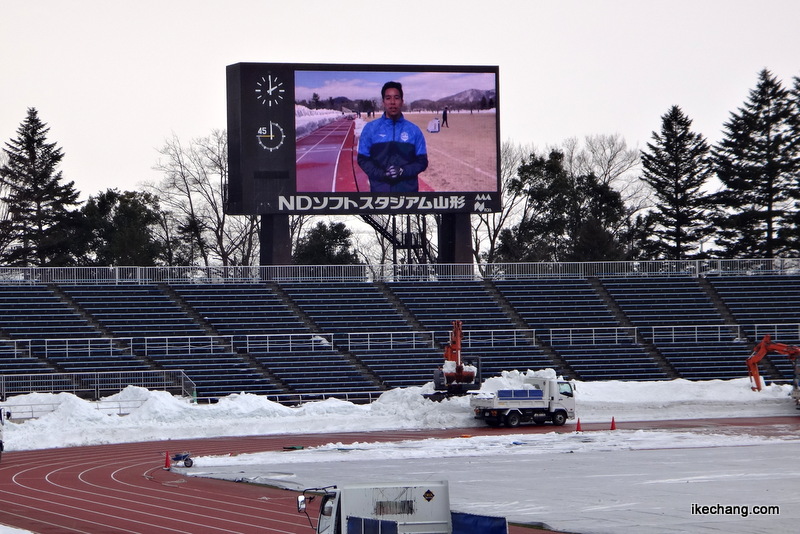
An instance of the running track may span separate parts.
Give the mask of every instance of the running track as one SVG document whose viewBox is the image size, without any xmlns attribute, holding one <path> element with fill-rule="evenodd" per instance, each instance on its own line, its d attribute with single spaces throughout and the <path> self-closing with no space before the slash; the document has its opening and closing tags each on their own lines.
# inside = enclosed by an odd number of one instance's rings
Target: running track
<svg viewBox="0 0 800 534">
<path fill-rule="evenodd" d="M 297 192 L 332 192 L 337 193 L 370 192 L 368 177 L 357 164 L 357 149 L 355 133 L 355 123 L 352 119 L 342 118 L 319 128 L 303 138 L 297 140 L 296 150 Z M 432 188 L 420 177 L 419 182 L 419 191 L 430 192 Z"/>
<path fill-rule="evenodd" d="M 366 175 L 360 169 L 355 162 L 356 153 L 354 120 L 340 119 L 324 126 L 297 141 L 297 192 L 343 192 L 370 191 Z"/>
<path fill-rule="evenodd" d="M 312 533 L 305 515 L 296 513 L 295 492 L 233 482 L 184 476 L 177 470 L 164 470 L 166 453 L 189 451 L 196 456 L 281 450 L 288 445 L 308 447 L 331 442 L 382 441 L 470 435 L 536 433 L 553 432 L 553 426 L 506 429 L 475 428 L 428 431 L 407 431 L 221 438 L 110 445 L 4 453 L 0 465 L 0 523 L 40 533 L 254 533 Z M 699 432 L 722 432 L 773 435 L 796 435 L 800 428 L 800 417 L 750 418 L 618 423 L 617 427 L 628 429 L 677 428 Z M 608 430 L 609 424 L 582 424 L 582 431 Z M 532 531 L 512 525 L 510 533 L 519 534 Z M 561 432 L 574 432 L 574 424 L 555 430 Z"/>
</svg>

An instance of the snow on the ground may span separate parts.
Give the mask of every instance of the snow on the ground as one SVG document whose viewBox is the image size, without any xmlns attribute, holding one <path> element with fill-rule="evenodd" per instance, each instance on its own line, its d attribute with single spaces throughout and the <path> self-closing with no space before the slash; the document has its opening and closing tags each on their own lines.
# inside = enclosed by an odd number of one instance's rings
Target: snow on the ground
<svg viewBox="0 0 800 534">
<path fill-rule="evenodd" d="M 132 386 L 97 403 L 83 400 L 71 394 L 28 394 L 9 398 L 3 405 L 13 416 L 4 426 L 4 443 L 8 451 L 171 439 L 231 436 L 411 429 L 466 428 L 485 424 L 474 419 L 467 398 L 451 398 L 439 403 L 428 401 L 422 394 L 432 392 L 432 382 L 423 386 L 387 391 L 370 405 L 360 405 L 336 399 L 308 403 L 297 407 L 288 407 L 251 394 L 238 394 L 225 397 L 215 404 L 194 404 L 188 399 Z M 736 380 L 631 382 L 627 381 L 576 382 L 577 415 L 583 423 L 595 422 L 649 420 L 790 415 L 798 414 L 790 397 L 790 385 L 769 385 L 760 392 L 752 391 L 746 378 Z M 526 373 L 509 371 L 485 382 L 483 388 L 490 390 L 519 386 Z M 553 376 L 551 369 L 535 373 Z"/>
<path fill-rule="evenodd" d="M 295 127 L 296 137 L 299 139 L 327 124 L 343 117 L 343 113 L 339 111 L 324 109 L 313 110 L 305 106 L 295 105 Z"/>
<path fill-rule="evenodd" d="M 230 436 L 418 429 L 420 438 L 391 443 L 330 443 L 297 451 L 194 457 L 194 467 L 185 474 L 267 483 L 294 489 L 337 483 L 382 482 L 409 477 L 445 477 L 450 479 L 452 508 L 502 516 L 524 523 L 542 522 L 569 532 L 602 533 L 722 532 L 741 534 L 756 532 L 790 532 L 797 523 L 795 492 L 797 474 L 781 461 L 752 462 L 752 458 L 786 458 L 800 440 L 800 436 L 726 432 L 723 427 L 694 432 L 676 429 L 527 433 L 469 436 L 469 427 L 485 425 L 472 417 L 468 398 L 453 398 L 433 403 L 422 395 L 433 391 L 433 384 L 388 391 L 369 406 L 332 399 L 289 408 L 253 394 L 230 395 L 213 404 L 194 404 L 188 399 L 132 386 L 99 402 L 87 402 L 69 394 L 29 394 L 10 398 L 1 405 L 13 415 L 3 426 L 7 451 L 156 440 Z M 798 416 L 788 385 L 769 385 L 760 392 L 751 391 L 748 378 L 732 380 L 632 382 L 626 381 L 576 382 L 577 415 L 583 423 L 727 417 Z M 691 513 L 691 504 L 739 504 L 745 494 L 754 505 L 779 505 L 782 514 L 773 517 L 699 516 Z M 485 381 L 483 391 L 521 387 L 527 375 L 554 376 L 552 369 L 534 372 L 511 371 Z M 425 429 L 464 428 L 462 436 L 449 439 L 425 438 Z M 541 479 L 559 480 L 544 494 Z M 0 533 L 23 533 L 0 525 Z M 520 468 L 531 476 L 519 477 Z"/>
</svg>

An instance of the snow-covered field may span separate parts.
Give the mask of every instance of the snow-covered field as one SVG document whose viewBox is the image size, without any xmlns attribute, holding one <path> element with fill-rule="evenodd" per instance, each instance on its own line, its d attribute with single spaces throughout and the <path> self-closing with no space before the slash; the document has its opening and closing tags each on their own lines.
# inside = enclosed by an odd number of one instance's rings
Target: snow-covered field
<svg viewBox="0 0 800 534">
<path fill-rule="evenodd" d="M 33 394 L 11 397 L 3 404 L 19 422 L 6 423 L 4 439 L 7 451 L 183 438 L 294 433 L 315 433 L 375 430 L 461 428 L 484 425 L 472 417 L 467 398 L 454 398 L 438 403 L 428 401 L 421 394 L 432 391 L 431 383 L 420 387 L 390 390 L 370 405 L 359 405 L 334 399 L 311 403 L 298 407 L 283 406 L 256 395 L 242 394 L 225 397 L 215 404 L 192 404 L 188 399 L 175 397 L 166 393 L 131 387 L 98 403 L 86 401 L 69 394 Z M 577 413 L 582 422 L 622 421 L 790 415 L 797 413 L 789 397 L 790 385 L 770 385 L 760 392 L 751 391 L 748 380 L 744 378 L 730 381 L 694 381 L 678 380 L 655 382 L 576 382 Z M 518 386 L 521 373 L 511 370 L 498 377 L 487 379 L 482 390 Z M 545 369 L 536 374 L 548 374 L 553 372 Z M 26 417 L 32 414 L 38 415 L 33 420 Z"/>
<path fill-rule="evenodd" d="M 96 404 L 68 394 L 33 394 L 10 398 L 3 404 L 15 417 L 4 425 L 6 451 L 183 438 L 386 430 L 419 430 L 420 438 L 396 443 L 331 443 L 303 450 L 217 457 L 195 457 L 195 466 L 187 474 L 258 481 L 296 489 L 333 483 L 446 478 L 450 481 L 454 509 L 505 516 L 514 521 L 540 523 L 575 532 L 793 532 L 800 519 L 800 471 L 797 467 L 800 436 L 674 429 L 528 433 L 469 436 L 469 427 L 484 425 L 472 417 L 467 398 L 454 398 L 435 404 L 421 395 L 432 390 L 432 383 L 420 387 L 388 391 L 368 406 L 332 399 L 290 408 L 251 394 L 232 395 L 213 405 L 198 405 L 166 393 L 131 387 Z M 582 424 L 677 419 L 739 417 L 800 416 L 790 396 L 790 385 L 769 385 L 759 393 L 751 391 L 747 378 L 727 381 L 577 382 L 577 412 Z M 781 514 L 767 517 L 692 513 L 692 505 L 779 505 Z M 488 380 L 482 389 L 498 389 L 520 384 L 521 373 L 513 371 Z M 462 437 L 451 439 L 425 438 L 425 429 L 466 428 Z M 20 418 L 35 411 L 37 418 Z"/>
</svg>

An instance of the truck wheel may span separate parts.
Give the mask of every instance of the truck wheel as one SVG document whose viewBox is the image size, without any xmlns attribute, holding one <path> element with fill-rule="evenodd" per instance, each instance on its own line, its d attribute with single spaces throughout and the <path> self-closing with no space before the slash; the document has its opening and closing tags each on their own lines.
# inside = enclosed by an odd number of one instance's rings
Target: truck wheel
<svg viewBox="0 0 800 534">
<path fill-rule="evenodd" d="M 511 412 L 506 415 L 506 425 L 511 428 L 519 427 L 521 421 L 520 414 L 517 412 Z"/>
<path fill-rule="evenodd" d="M 558 426 L 562 426 L 566 423 L 567 419 L 566 413 L 565 413 L 561 411 L 554 413 L 552 416 L 552 421 L 554 425 Z"/>
</svg>

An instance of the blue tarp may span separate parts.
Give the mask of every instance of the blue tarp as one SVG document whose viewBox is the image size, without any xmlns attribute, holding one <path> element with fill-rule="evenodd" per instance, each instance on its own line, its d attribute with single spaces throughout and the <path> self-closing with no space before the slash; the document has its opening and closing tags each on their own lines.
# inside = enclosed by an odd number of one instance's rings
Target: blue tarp
<svg viewBox="0 0 800 534">
<path fill-rule="evenodd" d="M 452 524 L 452 534 L 508 534 L 507 523 L 506 518 L 491 517 L 465 513 L 451 512 Z"/>
<path fill-rule="evenodd" d="M 396 522 L 392 521 L 381 520 L 361 518 L 351 516 L 347 518 L 347 529 L 348 533 L 357 534 L 398 534 L 398 527 Z"/>
</svg>

